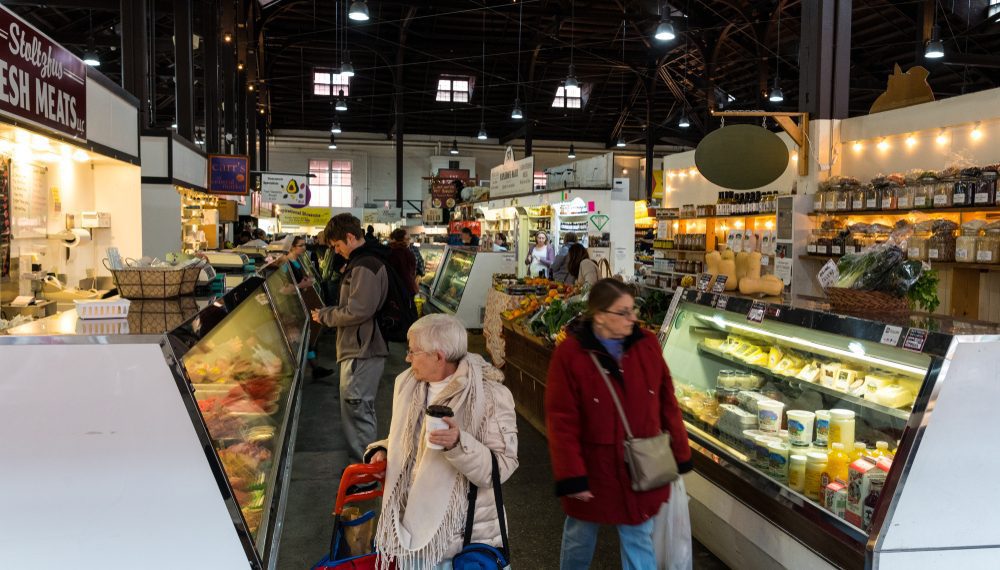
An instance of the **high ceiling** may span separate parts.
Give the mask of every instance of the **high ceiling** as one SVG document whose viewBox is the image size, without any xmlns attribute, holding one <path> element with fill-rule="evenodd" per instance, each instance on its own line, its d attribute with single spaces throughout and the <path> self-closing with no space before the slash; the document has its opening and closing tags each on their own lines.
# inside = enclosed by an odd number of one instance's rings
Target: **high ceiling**
<svg viewBox="0 0 1000 570">
<path fill-rule="evenodd" d="M 727 108 L 797 110 L 801 0 L 677 0 L 658 6 L 655 0 L 443 0 L 429 1 L 369 0 L 370 22 L 347 21 L 347 0 L 273 0 L 254 10 L 263 33 L 258 89 L 270 129 L 326 129 L 334 116 L 331 97 L 313 95 L 313 68 L 338 66 L 345 45 L 357 74 L 350 83 L 349 110 L 338 115 L 345 133 L 361 131 L 392 135 L 397 121 L 397 95 L 401 93 L 403 133 L 474 137 L 483 121 L 491 139 L 522 136 L 525 122 L 509 118 L 515 97 L 519 96 L 536 139 L 612 142 L 620 135 L 632 144 L 646 141 L 646 129 L 653 127 L 656 143 L 694 145 L 715 123 L 706 110 L 729 95 L 735 98 Z M 883 89 L 893 66 L 925 65 L 931 70 L 930 82 L 939 99 L 1000 85 L 1000 19 L 988 15 L 989 0 L 930 1 L 948 52 L 943 61 L 923 59 L 925 0 L 853 0 L 849 114 L 864 114 Z M 56 40 L 81 53 L 92 37 L 102 57 L 101 71 L 116 81 L 121 78 L 119 9 L 117 0 L 3 2 Z M 172 3 L 149 0 L 155 23 L 152 29 L 156 66 L 151 119 L 155 126 L 168 127 L 174 118 Z M 553 95 L 566 77 L 571 60 L 588 97 L 582 109 L 553 109 Z M 437 80 L 441 74 L 472 76 L 475 84 L 469 103 L 436 102 Z M 652 38 L 661 10 L 672 15 L 679 37 L 665 44 Z M 785 101 L 776 105 L 765 100 L 777 69 Z M 204 48 L 195 49 L 196 81 L 204 81 Z M 202 2 L 195 0 L 195 31 L 204 39 Z M 646 79 L 652 84 L 651 124 L 647 124 Z M 676 125 L 682 112 L 691 117 L 692 127 L 684 130 Z M 204 117 L 202 90 L 198 88 L 197 117 Z"/>
</svg>

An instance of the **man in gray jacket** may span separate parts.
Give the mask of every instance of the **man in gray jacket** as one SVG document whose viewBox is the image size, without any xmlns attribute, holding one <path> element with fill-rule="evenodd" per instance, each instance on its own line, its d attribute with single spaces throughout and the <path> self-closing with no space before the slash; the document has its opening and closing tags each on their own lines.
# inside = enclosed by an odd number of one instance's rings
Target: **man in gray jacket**
<svg viewBox="0 0 1000 570">
<path fill-rule="evenodd" d="M 574 232 L 567 232 L 563 237 L 563 243 L 556 255 L 551 266 L 554 281 L 558 283 L 567 283 L 571 281 L 568 266 L 568 256 L 569 248 L 579 240 Z"/>
<path fill-rule="evenodd" d="M 326 225 L 325 233 L 328 245 L 348 260 L 341 283 L 338 305 L 312 311 L 312 320 L 337 329 L 337 360 L 340 365 L 340 400 L 343 429 L 348 443 L 350 464 L 362 462 L 365 446 L 377 438 L 377 423 L 375 411 L 375 401 L 388 353 L 388 349 L 375 320 L 376 314 L 386 300 L 389 285 L 385 262 L 381 254 L 372 246 L 367 244 L 359 219 L 345 212 L 334 217 Z"/>
</svg>

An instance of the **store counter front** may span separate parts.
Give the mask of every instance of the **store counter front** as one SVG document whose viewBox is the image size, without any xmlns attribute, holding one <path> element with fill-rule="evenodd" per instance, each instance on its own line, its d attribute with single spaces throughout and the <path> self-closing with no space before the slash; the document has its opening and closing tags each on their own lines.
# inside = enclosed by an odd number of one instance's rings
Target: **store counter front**
<svg viewBox="0 0 1000 570">
<path fill-rule="evenodd" d="M 0 428 L 25 435 L 0 442 L 0 453 L 16 466 L 0 494 L 6 518 L 20 523 L 5 530 L 6 546 L 0 550 L 0 568 L 32 566 L 42 551 L 51 564 L 91 567 L 126 567 L 155 551 L 158 565 L 185 566 L 192 560 L 213 568 L 264 568 L 276 565 L 299 408 L 298 396 L 310 335 L 307 308 L 288 271 L 275 271 L 250 278 L 221 297 L 211 300 L 134 301 L 128 316 L 139 315 L 140 321 L 124 320 L 129 331 L 80 330 L 90 324 L 71 313 L 29 324 L 19 332 L 45 336 L 0 336 L 0 361 L 5 365 L 5 397 L 0 404 Z M 52 480 L 53 464 L 71 465 L 73 469 Z"/>
</svg>

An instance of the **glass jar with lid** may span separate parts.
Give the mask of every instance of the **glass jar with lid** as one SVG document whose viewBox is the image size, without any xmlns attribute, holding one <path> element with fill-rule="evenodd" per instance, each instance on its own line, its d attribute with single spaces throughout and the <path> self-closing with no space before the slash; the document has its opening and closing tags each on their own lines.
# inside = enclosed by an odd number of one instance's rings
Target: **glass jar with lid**
<svg viewBox="0 0 1000 570">
<path fill-rule="evenodd" d="M 888 182 L 879 186 L 880 197 L 879 204 L 881 210 L 897 210 L 897 197 L 896 192 L 899 185 L 895 183 Z"/>
<path fill-rule="evenodd" d="M 907 210 L 913 208 L 913 197 L 916 183 L 909 183 L 895 187 L 896 207 L 900 210 Z"/>
<path fill-rule="evenodd" d="M 954 187 L 956 183 L 956 179 L 944 179 L 939 181 L 934 185 L 933 196 L 933 208 L 940 208 L 951 207 L 953 204 Z"/>
<path fill-rule="evenodd" d="M 859 185 L 850 187 L 851 211 L 861 211 L 865 209 L 866 187 L 861 185 Z"/>
<path fill-rule="evenodd" d="M 825 212 L 826 208 L 824 200 L 826 194 L 825 190 L 818 190 L 814 195 L 813 200 L 814 202 L 813 211 L 818 213 L 821 212 Z"/>
<path fill-rule="evenodd" d="M 956 240 L 955 261 L 961 263 L 972 263 L 976 262 L 976 252 L 977 242 L 980 232 L 979 227 L 971 227 L 963 224 L 961 234 Z"/>
<path fill-rule="evenodd" d="M 924 261 L 928 261 L 928 243 L 931 237 L 931 232 L 915 232 L 907 241 L 907 258 L 911 260 Z"/>
<path fill-rule="evenodd" d="M 864 187 L 864 201 L 863 210 L 877 210 L 881 209 L 881 192 L 879 188 L 876 184 L 872 183 Z"/>
<path fill-rule="evenodd" d="M 933 262 L 954 262 L 956 259 L 956 239 L 954 231 L 941 231 L 936 233 L 927 240 L 927 260 Z"/>
<path fill-rule="evenodd" d="M 976 191 L 973 195 L 973 204 L 976 206 L 990 206 L 996 204 L 998 190 L 997 179 L 997 171 L 984 171 L 981 176 Z"/>
<path fill-rule="evenodd" d="M 1000 222 L 995 222 L 985 226 L 982 234 L 977 238 L 976 255 L 976 263 L 993 264 L 1000 263 Z"/>
<path fill-rule="evenodd" d="M 979 169 L 972 168 L 962 170 L 960 176 L 954 181 L 953 188 L 953 197 L 952 206 L 959 207 L 970 205 L 974 203 L 974 197 L 979 185 Z"/>
<path fill-rule="evenodd" d="M 927 209 L 933 207 L 934 193 L 938 180 L 935 178 L 926 177 L 919 180 L 914 190 L 912 207 L 915 209 Z"/>
<path fill-rule="evenodd" d="M 825 194 L 824 201 L 825 207 L 827 212 L 837 212 L 844 210 L 841 208 L 846 208 L 846 202 L 841 201 L 842 196 L 841 187 L 840 185 L 831 185 L 827 190 Z"/>
</svg>

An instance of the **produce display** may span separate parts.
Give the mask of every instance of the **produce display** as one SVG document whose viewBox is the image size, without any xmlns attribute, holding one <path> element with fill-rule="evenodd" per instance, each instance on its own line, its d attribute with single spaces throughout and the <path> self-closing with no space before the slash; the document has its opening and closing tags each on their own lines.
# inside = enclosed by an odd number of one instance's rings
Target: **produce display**
<svg viewBox="0 0 1000 570">
<path fill-rule="evenodd" d="M 933 312 L 940 303 L 936 293 L 938 279 L 936 273 L 927 267 L 920 261 L 908 258 L 901 243 L 909 243 L 912 247 L 918 238 L 911 227 L 905 226 L 894 232 L 886 242 L 872 247 L 859 254 L 847 254 L 840 259 L 838 266 L 839 277 L 833 285 L 838 288 L 880 292 L 898 298 L 906 297 L 912 308 L 922 308 L 928 312 Z M 953 223 L 942 220 L 932 220 L 927 222 L 928 228 L 949 227 L 954 230 Z"/>
<path fill-rule="evenodd" d="M 781 278 L 774 275 L 761 275 L 762 257 L 761 252 L 749 252 L 743 251 L 734 254 L 732 250 L 727 248 L 720 251 L 709 252 L 705 257 L 706 273 L 711 276 L 710 287 L 722 275 L 726 275 L 725 290 L 730 291 L 739 290 L 741 294 L 750 295 L 780 296 L 784 289 L 784 283 Z"/>
<path fill-rule="evenodd" d="M 286 400 L 294 377 L 294 371 L 278 320 L 272 311 L 266 295 L 262 288 L 256 297 L 240 305 L 185 355 L 182 360 L 193 388 L 195 398 L 208 432 L 250 532 L 256 533 L 261 524 L 269 489 L 274 480 L 274 456 L 277 452 L 276 431 L 284 422 Z M 284 302 L 280 308 L 281 322 L 297 323 L 294 307 Z M 278 270 L 272 276 L 284 273 Z"/>
<path fill-rule="evenodd" d="M 511 275 L 495 274 L 494 279 L 494 288 L 509 294 L 523 297 L 516 309 L 504 311 L 501 315 L 504 320 L 521 325 L 533 335 L 547 342 L 558 344 L 566 337 L 565 327 L 585 310 L 585 300 L 576 287 L 541 278 L 526 278 L 518 279 Z"/>
</svg>

